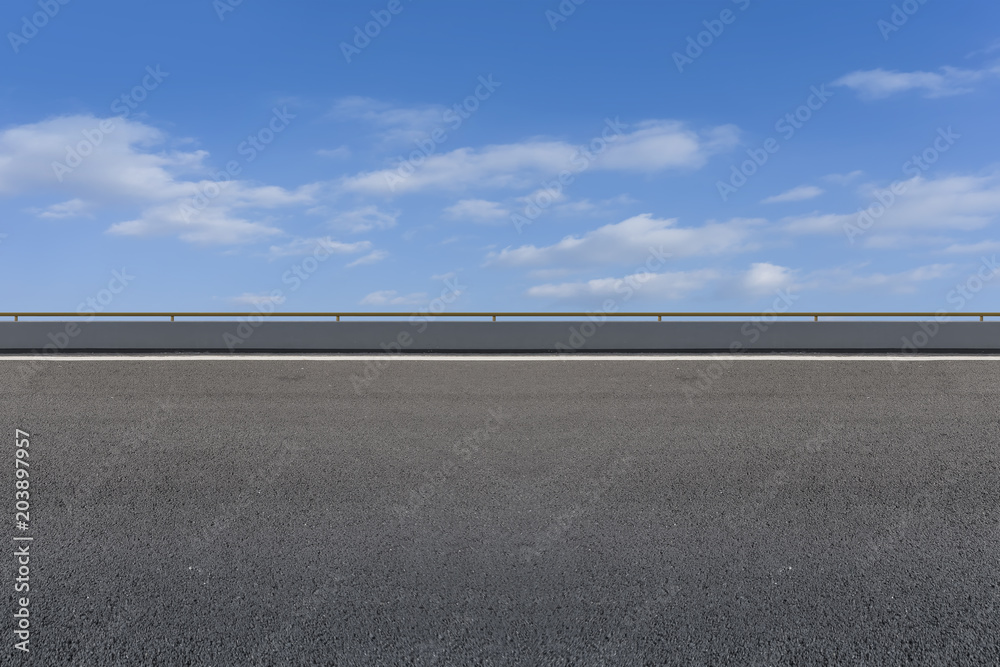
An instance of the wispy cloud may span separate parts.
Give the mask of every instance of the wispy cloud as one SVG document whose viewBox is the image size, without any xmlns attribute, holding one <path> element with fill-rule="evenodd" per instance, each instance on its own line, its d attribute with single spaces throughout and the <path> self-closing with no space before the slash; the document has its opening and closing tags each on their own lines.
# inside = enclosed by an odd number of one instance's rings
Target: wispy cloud
<svg viewBox="0 0 1000 667">
<path fill-rule="evenodd" d="M 41 218 L 52 219 L 62 219 L 86 216 L 91 217 L 93 215 L 88 212 L 92 206 L 80 198 L 76 198 L 67 201 L 51 205 L 41 209 L 37 208 L 28 209 L 29 212 Z"/>
<path fill-rule="evenodd" d="M 823 177 L 824 181 L 830 182 L 841 186 L 848 185 L 864 175 L 864 170 L 855 170 L 850 172 L 842 174 L 837 173 L 829 174 Z"/>
<path fill-rule="evenodd" d="M 115 235 L 136 236 L 174 235 L 185 241 L 202 244 L 241 244 L 281 234 L 265 211 L 304 205 L 313 202 L 319 186 L 309 185 L 292 190 L 231 179 L 221 185 L 212 180 L 205 151 L 164 151 L 168 138 L 162 131 L 134 120 L 79 115 L 58 117 L 36 123 L 7 128 L 0 133 L 0 195 L 58 195 L 62 201 L 36 211 L 42 217 L 71 217 L 85 211 L 97 215 L 102 211 L 137 210 L 136 218 L 112 224 L 107 231 Z M 101 137 L 90 145 L 85 157 L 72 157 L 69 147 L 82 146 L 81 137 Z M 185 214 L 184 208 L 201 195 L 203 204 Z"/>
<path fill-rule="evenodd" d="M 445 217 L 453 220 L 488 224 L 507 220 L 510 215 L 510 211 L 504 208 L 500 203 L 481 199 L 464 199 L 449 207 L 444 210 Z"/>
<path fill-rule="evenodd" d="M 894 195 L 889 206 L 879 206 L 876 210 L 881 211 L 881 215 L 863 224 L 870 230 L 866 236 L 866 244 L 877 244 L 877 233 L 883 230 L 971 230 L 983 228 L 1000 217 L 1000 173 L 986 176 L 947 176 L 936 179 L 918 177 L 902 182 L 898 189 L 902 194 Z M 823 234 L 844 233 L 845 227 L 860 224 L 860 213 L 815 213 L 809 215 L 785 218 L 785 230 L 795 233 L 812 233 Z M 862 193 L 867 201 L 875 201 L 879 192 L 886 198 L 885 189 L 872 186 Z"/>
<path fill-rule="evenodd" d="M 334 159 L 347 159 L 351 157 L 352 152 L 348 146 L 341 146 L 335 149 L 318 149 L 315 153 L 319 156 Z"/>
<path fill-rule="evenodd" d="M 267 253 L 268 258 L 272 260 L 293 257 L 320 254 L 352 254 L 369 250 L 371 246 L 370 241 L 361 241 L 353 243 L 347 243 L 335 241 L 330 236 L 315 238 L 298 238 L 281 245 L 271 245 Z"/>
<path fill-rule="evenodd" d="M 780 194 L 763 199 L 761 203 L 778 203 L 802 201 L 814 198 L 824 193 L 823 189 L 816 186 L 805 185 L 799 186 Z"/>
<path fill-rule="evenodd" d="M 979 56 L 988 55 L 1000 50 L 1000 39 L 996 39 L 984 48 L 972 51 L 966 55 L 966 58 L 971 58 Z"/>
<path fill-rule="evenodd" d="M 638 123 L 634 131 L 626 132 L 609 142 L 603 153 L 588 153 L 585 148 L 561 141 L 532 140 L 519 143 L 489 146 L 479 149 L 466 147 L 427 157 L 421 165 L 405 178 L 400 178 L 397 168 L 366 172 L 345 178 L 340 183 L 341 190 L 374 195 L 389 195 L 430 190 L 461 191 L 473 188 L 522 188 L 537 186 L 541 178 L 582 168 L 647 173 L 671 169 L 696 169 L 704 165 L 711 155 L 732 148 L 738 142 L 738 132 L 734 126 L 723 126 L 697 132 L 676 121 L 661 120 Z"/>
<path fill-rule="evenodd" d="M 847 292 L 867 290 L 877 293 L 887 293 L 910 294 L 925 289 L 919 284 L 946 277 L 955 267 L 950 264 L 933 264 L 893 273 L 877 273 L 864 274 L 857 271 L 860 267 L 843 267 L 834 269 L 817 271 L 811 274 L 806 287 L 816 289 Z"/>
<path fill-rule="evenodd" d="M 363 265 L 374 264 L 388 257 L 389 253 L 384 250 L 376 250 L 359 258 L 351 263 L 347 264 L 347 268 L 351 268 Z"/>
<path fill-rule="evenodd" d="M 230 298 L 230 301 L 238 304 L 255 306 L 268 304 L 279 305 L 285 302 L 287 299 L 283 296 L 266 293 L 245 293 L 239 296 Z"/>
<path fill-rule="evenodd" d="M 719 279 L 722 274 L 718 271 L 706 269 L 701 270 L 654 273 L 640 273 L 627 275 L 619 278 L 608 277 L 582 281 L 540 285 L 529 288 L 526 293 L 528 297 L 552 299 L 568 299 L 612 297 L 639 294 L 647 298 L 652 298 L 676 300 L 684 298 L 699 290 L 704 289 Z"/>
<path fill-rule="evenodd" d="M 562 300 L 633 297 L 638 299 L 667 300 L 682 300 L 700 292 L 708 292 L 744 298 L 757 298 L 772 295 L 780 290 L 834 292 L 852 292 L 868 290 L 874 293 L 895 294 L 915 293 L 925 288 L 921 284 L 947 277 L 954 268 L 952 264 L 932 264 L 892 273 L 865 273 L 866 264 L 807 271 L 765 262 L 756 262 L 745 271 L 711 268 L 657 273 L 645 272 L 622 276 L 533 286 L 526 291 L 528 297 Z"/>
<path fill-rule="evenodd" d="M 934 72 L 919 71 L 909 72 L 888 71 L 883 69 L 863 70 L 852 72 L 834 81 L 832 85 L 849 87 L 854 90 L 864 99 L 882 99 L 892 95 L 909 91 L 921 91 L 926 98 L 935 98 L 971 93 L 977 84 L 985 80 L 1000 75 L 1000 67 L 995 67 L 973 70 L 945 66 Z"/>
<path fill-rule="evenodd" d="M 943 252 L 951 254 L 975 254 L 996 253 L 1000 252 L 1000 241 L 988 240 L 973 243 L 957 244 L 952 244 L 946 247 Z"/>
<path fill-rule="evenodd" d="M 752 229 L 763 222 L 759 220 L 737 219 L 723 223 L 710 222 L 700 227 L 678 227 L 676 219 L 658 219 L 649 214 L 642 214 L 617 223 L 607 225 L 579 236 L 567 236 L 556 244 L 539 247 L 527 245 L 491 253 L 487 257 L 487 264 L 511 267 L 548 267 L 568 265 L 593 266 L 636 263 L 644 261 L 653 252 L 668 253 L 673 257 L 707 256 L 750 249 L 749 239 Z"/>
<path fill-rule="evenodd" d="M 401 295 L 395 290 L 383 290 L 368 294 L 359 302 L 363 305 L 419 305 L 427 302 L 428 298 L 426 293 L 422 292 Z"/>
<path fill-rule="evenodd" d="M 384 211 L 373 205 L 369 205 L 357 209 L 336 214 L 330 221 L 330 225 L 335 229 L 356 233 L 360 233 L 375 230 L 384 230 L 396 226 L 400 211 Z"/>
<path fill-rule="evenodd" d="M 435 128 L 442 125 L 446 108 L 440 105 L 398 106 L 371 98 L 359 96 L 350 96 L 337 100 L 329 116 L 339 121 L 363 121 L 375 129 L 380 143 L 394 145 L 407 144 L 424 137 Z"/>
</svg>

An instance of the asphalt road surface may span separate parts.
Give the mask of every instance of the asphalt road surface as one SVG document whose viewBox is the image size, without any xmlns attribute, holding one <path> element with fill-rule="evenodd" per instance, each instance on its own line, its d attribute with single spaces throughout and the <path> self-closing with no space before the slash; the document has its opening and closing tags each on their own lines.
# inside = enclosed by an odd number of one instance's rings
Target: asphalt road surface
<svg viewBox="0 0 1000 667">
<path fill-rule="evenodd" d="M 0 417 L 9 447 L 1 476 L 8 553 L 30 535 L 30 654 L 15 649 L 17 558 L 2 557 L 4 665 L 281 665 L 998 664 L 1000 660 L 1000 360 L 927 361 L 843 360 L 412 361 L 408 360 L 102 361 L 0 361 Z M 30 433 L 30 524 L 25 532 L 15 528 L 15 429 Z"/>
</svg>

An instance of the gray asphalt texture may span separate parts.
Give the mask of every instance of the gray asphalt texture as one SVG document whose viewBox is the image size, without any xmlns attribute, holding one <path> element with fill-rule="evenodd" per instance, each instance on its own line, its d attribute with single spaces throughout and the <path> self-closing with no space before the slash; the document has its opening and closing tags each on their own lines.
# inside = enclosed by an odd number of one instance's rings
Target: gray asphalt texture
<svg viewBox="0 0 1000 667">
<path fill-rule="evenodd" d="M 743 361 L 415 362 L 388 359 L 377 369 L 360 361 L 107 362 L 0 362 L 0 416 L 12 444 L 15 427 L 31 432 L 32 652 L 27 659 L 13 649 L 12 632 L 3 631 L 2 664 L 71 665 L 625 665 L 1000 664 L 1000 466 L 1000 362 Z M 13 521 L 13 445 L 0 479 Z M 13 589 L 14 559 L 2 558 L 3 589 Z M 5 626 L 12 630 L 13 593 L 3 597 Z"/>
</svg>

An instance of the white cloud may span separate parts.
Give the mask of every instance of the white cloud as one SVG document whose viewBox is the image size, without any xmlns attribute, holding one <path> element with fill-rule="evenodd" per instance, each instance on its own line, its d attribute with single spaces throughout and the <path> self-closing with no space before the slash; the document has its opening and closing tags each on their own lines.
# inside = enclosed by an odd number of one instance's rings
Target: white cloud
<svg viewBox="0 0 1000 667">
<path fill-rule="evenodd" d="M 598 201 L 587 199 L 563 201 L 551 207 L 551 211 L 555 214 L 562 216 L 598 216 L 611 217 L 624 206 L 637 203 L 634 199 L 627 195 L 620 195 L 615 197 Z"/>
<path fill-rule="evenodd" d="M 683 298 L 717 280 L 721 274 L 716 270 L 703 269 L 703 270 L 656 273 L 642 272 L 628 275 L 621 278 L 602 278 L 585 281 L 538 285 L 528 289 L 526 293 L 529 297 L 554 299 L 574 299 L 592 297 L 630 298 L 635 295 L 675 300 Z"/>
<path fill-rule="evenodd" d="M 866 248 L 895 250 L 907 247 L 920 246 L 934 246 L 938 248 L 953 242 L 952 238 L 933 235 L 918 235 L 910 233 L 884 234 L 875 232 L 866 237 L 864 245 Z"/>
<path fill-rule="evenodd" d="M 289 257 L 304 256 L 308 255 L 323 256 L 330 254 L 352 254 L 369 250 L 371 246 L 370 241 L 363 241 L 352 243 L 346 243 L 335 241 L 330 236 L 316 238 L 297 238 L 285 244 L 270 246 L 267 254 L 269 259 L 274 260 Z"/>
<path fill-rule="evenodd" d="M 697 292 L 711 289 L 720 294 L 741 294 L 751 298 L 775 294 L 779 290 L 838 292 L 866 291 L 885 294 L 915 293 L 923 289 L 922 283 L 946 277 L 954 267 L 950 264 L 933 264 L 893 273 L 859 273 L 865 265 L 816 270 L 799 280 L 800 270 L 768 263 L 753 263 L 747 271 L 728 271 L 709 268 L 664 273 L 641 272 L 617 278 L 600 278 L 591 280 L 538 285 L 527 289 L 527 295 L 535 298 L 558 299 L 611 298 L 622 300 L 634 297 L 676 300 L 690 297 Z"/>
<path fill-rule="evenodd" d="M 199 170 L 207 152 L 152 152 L 152 148 L 164 144 L 165 136 L 157 129 L 138 122 L 119 118 L 106 119 L 83 115 L 58 117 L 32 124 L 10 127 L 0 132 L 0 194 L 13 195 L 29 192 L 51 192 L 82 194 L 84 199 L 127 201 L 148 201 L 186 194 L 184 186 L 176 181 L 175 172 Z M 106 130 L 111 122 L 109 133 L 101 130 L 102 121 Z M 63 165 L 57 174 L 56 163 Z M 79 165 L 69 170 L 68 165 Z M 93 142 L 87 136 L 96 137 Z"/>
<path fill-rule="evenodd" d="M 488 146 L 478 150 L 466 147 L 428 157 L 418 166 L 406 164 L 371 172 L 365 172 L 343 179 L 339 185 L 345 191 L 381 195 L 389 195 L 434 189 L 459 191 L 471 188 L 522 188 L 536 186 L 542 178 L 550 178 L 565 170 L 575 174 L 587 169 L 598 169 L 650 173 L 670 168 L 695 169 L 704 165 L 710 155 L 731 148 L 737 141 L 737 130 L 732 126 L 720 126 L 699 134 L 678 122 L 662 120 L 640 122 L 632 133 L 624 132 L 593 158 L 579 147 L 565 142 L 534 140 L 512 144 Z"/>
<path fill-rule="evenodd" d="M 968 93 L 974 91 L 974 85 L 990 77 L 1000 75 L 1000 66 L 979 70 L 969 70 L 943 66 L 938 72 L 917 71 L 913 72 L 899 72 L 880 69 L 855 71 L 835 80 L 832 85 L 849 87 L 854 90 L 864 99 L 881 99 L 899 93 L 915 90 L 923 91 L 924 97 L 931 98 L 950 96 Z"/>
<path fill-rule="evenodd" d="M 816 186 L 805 185 L 799 186 L 780 194 L 763 199 L 761 203 L 779 203 L 801 201 L 814 198 L 824 193 L 824 190 Z"/>
<path fill-rule="evenodd" d="M 401 295 L 395 290 L 384 290 L 371 293 L 365 296 L 360 303 L 363 305 L 419 305 L 427 302 L 428 298 L 426 293 L 422 292 L 405 295 Z"/>
<path fill-rule="evenodd" d="M 387 195 L 432 189 L 463 190 L 473 186 L 495 188 L 526 187 L 538 181 L 542 174 L 556 173 L 568 166 L 576 150 L 572 146 L 558 142 L 530 142 L 500 146 L 490 146 L 478 151 L 468 148 L 460 148 L 444 154 L 432 155 L 410 173 L 397 168 L 362 173 L 342 180 L 341 186 L 344 190 L 366 194 Z"/>
<path fill-rule="evenodd" d="M 712 255 L 749 249 L 748 238 L 753 227 L 762 221 L 736 219 L 725 223 L 711 222 L 696 228 L 677 227 L 677 219 L 656 219 L 650 214 L 641 214 L 618 223 L 606 225 L 581 236 L 567 236 L 554 245 L 539 247 L 529 245 L 505 249 L 498 253 L 489 253 L 487 263 L 501 266 L 550 267 L 554 265 L 596 265 L 642 263 L 655 253 L 667 253 L 674 257 L 683 257 Z"/>
<path fill-rule="evenodd" d="M 873 222 L 869 223 L 858 213 L 839 214 L 819 213 L 785 219 L 786 230 L 797 233 L 845 233 L 845 228 L 851 226 L 873 233 L 883 230 L 937 229 L 942 230 L 971 230 L 983 228 L 1000 217 L 1000 173 L 984 176 L 946 176 L 935 179 L 927 179 L 919 176 L 899 183 L 897 189 L 902 194 L 894 195 L 886 188 L 870 187 L 863 193 Z M 879 194 L 890 203 L 887 207 L 878 202 Z"/>
<path fill-rule="evenodd" d="M 398 107 L 370 98 L 359 96 L 351 96 L 337 100 L 330 115 L 335 119 L 343 121 L 347 120 L 362 121 L 378 129 L 381 142 L 385 144 L 408 144 L 425 137 L 434 129 L 443 125 L 446 108 L 436 105 L 429 105 L 410 107 Z"/>
<path fill-rule="evenodd" d="M 924 288 L 918 284 L 944 277 L 954 268 L 952 264 L 932 264 L 894 273 L 877 273 L 858 275 L 850 267 L 816 271 L 810 277 L 809 287 L 831 291 L 858 291 L 863 290 L 875 293 L 899 293 L 904 294 L 915 293 Z"/>
<path fill-rule="evenodd" d="M 565 202 L 568 198 L 564 189 L 558 189 L 554 187 L 550 188 L 539 188 L 527 195 L 516 197 L 517 202 L 526 206 L 534 205 L 543 208 L 554 203 Z"/>
<path fill-rule="evenodd" d="M 352 156 L 352 152 L 348 146 L 341 146 L 335 149 L 320 149 L 315 152 L 318 156 L 334 159 L 346 159 Z"/>
<path fill-rule="evenodd" d="M 279 305 L 285 302 L 286 298 L 283 296 L 266 293 L 253 294 L 255 293 L 245 293 L 239 296 L 229 299 L 235 303 L 255 306 L 267 304 Z"/>
<path fill-rule="evenodd" d="M 578 273 L 580 269 L 574 268 L 564 268 L 542 269 L 533 269 L 527 272 L 527 276 L 533 280 L 553 280 L 566 277 Z"/>
<path fill-rule="evenodd" d="M 389 253 L 384 250 L 376 250 L 359 258 L 351 263 L 347 264 L 347 268 L 352 268 L 358 266 L 376 263 L 388 257 Z"/>
<path fill-rule="evenodd" d="M 134 120 L 79 115 L 59 117 L 32 124 L 11 127 L 0 132 L 0 195 L 51 194 L 87 202 L 93 214 L 105 209 L 137 208 L 140 212 L 137 218 L 114 224 L 107 231 L 112 234 L 142 236 L 172 234 L 188 242 L 233 244 L 255 241 L 281 232 L 255 210 L 303 205 L 313 200 L 319 186 L 305 186 L 291 192 L 280 187 L 253 185 L 245 181 L 232 180 L 217 186 L 204 162 L 208 155 L 206 151 L 163 151 L 167 138 L 161 131 Z M 73 211 L 55 204 L 40 213 L 67 216 Z M 203 196 L 201 206 L 193 205 L 197 196 Z"/>
<path fill-rule="evenodd" d="M 330 220 L 330 225 L 336 229 L 344 230 L 355 233 L 367 232 L 375 229 L 382 230 L 395 227 L 400 211 L 383 211 L 376 206 L 370 205 L 355 210 L 339 213 Z"/>
<path fill-rule="evenodd" d="M 28 211 L 36 215 L 40 218 L 55 219 L 61 219 L 79 217 L 86 215 L 92 217 L 87 212 L 92 206 L 80 198 L 76 198 L 67 201 L 51 205 L 43 209 L 33 208 Z"/>
<path fill-rule="evenodd" d="M 796 272 L 790 268 L 763 262 L 752 264 L 750 269 L 743 275 L 740 282 L 743 290 L 750 294 L 755 295 L 771 294 L 778 290 L 790 287 L 793 283 Z"/>
<path fill-rule="evenodd" d="M 142 237 L 175 234 L 183 241 L 202 245 L 223 244 L 241 244 L 259 241 L 283 233 L 280 229 L 265 223 L 234 216 L 227 210 L 219 207 L 207 208 L 199 213 L 196 221 L 186 220 L 181 213 L 181 202 L 144 209 L 140 218 L 113 224 L 106 232 L 114 235 Z"/>
<path fill-rule="evenodd" d="M 840 185 L 847 185 L 863 175 L 865 173 L 861 170 L 856 170 L 843 174 L 830 174 L 823 177 L 824 180 Z"/>
<path fill-rule="evenodd" d="M 507 219 L 510 214 L 500 203 L 481 199 L 464 199 L 445 209 L 445 214 L 449 219 L 479 223 L 493 223 Z"/>
<path fill-rule="evenodd" d="M 1000 252 L 1000 241 L 985 240 L 976 243 L 962 244 L 952 244 L 945 248 L 943 252 L 954 254 L 976 254 L 995 253 Z"/>
<path fill-rule="evenodd" d="M 710 155 L 728 150 L 736 146 L 739 140 L 739 130 L 733 125 L 718 126 L 702 133 L 689 129 L 683 122 L 664 120 L 651 120 L 638 123 L 634 132 L 627 133 L 610 143 L 606 151 L 599 154 L 595 162 L 595 168 L 650 173 L 672 168 L 698 168 L 704 165 Z"/>
<path fill-rule="evenodd" d="M 857 214 L 824 214 L 816 212 L 807 215 L 785 218 L 786 230 L 793 233 L 843 233 L 845 225 L 857 223 Z"/>
<path fill-rule="evenodd" d="M 219 189 L 219 195 L 200 208 L 198 196 L 216 185 L 212 180 L 199 183 L 188 183 L 190 195 L 178 197 L 166 203 L 148 206 L 143 209 L 139 218 L 114 224 L 107 230 L 110 234 L 139 237 L 173 235 L 187 242 L 202 244 L 238 244 L 260 241 L 282 233 L 281 229 L 272 225 L 259 210 L 304 205 L 314 202 L 315 186 L 303 186 L 293 192 L 274 186 L 251 186 L 239 181 L 232 181 Z M 251 220 L 239 211 L 257 209 L 256 217 L 263 219 Z"/>
<path fill-rule="evenodd" d="M 978 56 L 988 55 L 1000 49 L 1000 39 L 996 39 L 982 49 L 974 50 L 965 55 L 966 58 L 972 58 Z"/>
</svg>

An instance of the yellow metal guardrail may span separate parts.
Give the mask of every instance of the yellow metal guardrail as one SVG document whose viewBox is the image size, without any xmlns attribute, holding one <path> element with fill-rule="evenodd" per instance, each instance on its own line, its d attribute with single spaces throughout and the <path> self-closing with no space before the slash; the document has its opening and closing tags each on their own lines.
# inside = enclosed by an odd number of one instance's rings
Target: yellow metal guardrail
<svg viewBox="0 0 1000 667">
<path fill-rule="evenodd" d="M 979 313 L 921 312 L 785 312 L 775 313 L 741 312 L 592 312 L 472 312 L 412 313 L 386 312 L 102 312 L 98 313 L 62 312 L 0 312 L 0 317 L 13 317 L 15 322 L 24 317 L 117 317 L 121 318 L 142 317 L 169 317 L 172 322 L 177 317 L 189 318 L 212 317 L 292 317 L 335 318 L 338 322 L 343 317 L 419 317 L 423 318 L 440 317 L 492 317 L 493 322 L 499 317 L 530 317 L 534 318 L 577 317 L 591 317 L 597 315 L 608 317 L 656 317 L 659 322 L 664 318 L 693 317 L 721 318 L 726 317 L 812 317 L 815 322 L 822 317 L 978 317 L 981 322 L 986 317 L 1000 317 L 1000 312 Z"/>
</svg>

